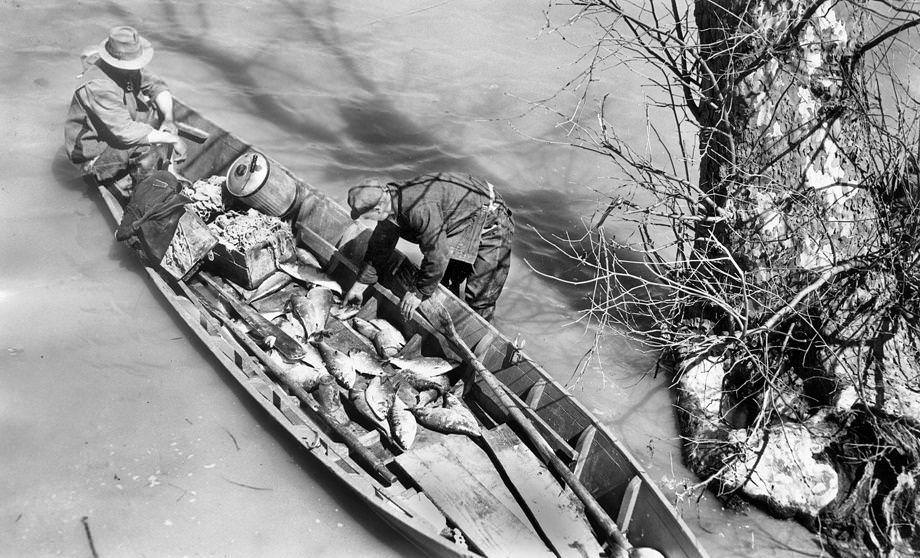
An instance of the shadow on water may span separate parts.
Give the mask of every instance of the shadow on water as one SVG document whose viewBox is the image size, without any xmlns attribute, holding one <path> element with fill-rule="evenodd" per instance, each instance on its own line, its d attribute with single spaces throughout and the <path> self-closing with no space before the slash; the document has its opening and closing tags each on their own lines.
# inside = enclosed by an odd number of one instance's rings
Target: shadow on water
<svg viewBox="0 0 920 558">
<path fill-rule="evenodd" d="M 104 209 L 101 198 L 95 195 L 94 187 L 85 180 L 79 167 L 71 163 L 67 156 L 63 146 L 61 146 L 52 158 L 51 165 L 51 169 L 52 175 L 59 184 L 70 190 L 78 191 L 82 192 L 83 196 L 92 199 L 99 207 Z"/>
<path fill-rule="evenodd" d="M 218 69 L 229 83 L 236 84 L 238 90 L 247 92 L 246 99 L 254 113 L 287 131 L 323 143 L 336 144 L 341 142 L 340 136 L 303 113 L 293 110 L 281 103 L 275 94 L 261 92 L 265 81 L 258 78 L 254 70 L 266 67 L 269 63 L 265 55 L 271 45 L 267 44 L 247 60 L 241 59 L 239 53 L 211 43 L 203 37 L 210 26 L 207 17 L 207 10 L 201 2 L 197 4 L 198 19 L 194 21 L 176 11 L 178 4 L 162 3 L 160 7 L 164 10 L 164 19 L 170 23 L 165 32 L 154 29 L 144 29 L 144 34 L 156 45 L 161 45 L 175 51 L 188 53 L 196 59 Z M 285 68 L 283 72 L 287 81 L 286 88 L 291 89 L 305 84 L 293 68 Z M 109 11 L 120 19 L 130 21 L 134 14 L 114 3 L 109 3 Z"/>
<path fill-rule="evenodd" d="M 62 146 L 52 158 L 51 171 L 57 183 L 69 189 L 81 192 L 84 197 L 92 201 L 96 211 L 106 219 L 110 221 L 109 211 L 102 197 L 97 191 L 98 183 L 89 176 L 84 176 L 79 167 L 70 162 Z M 139 260 L 131 249 L 123 243 L 115 241 L 113 237 L 109 252 L 109 256 L 113 261 L 117 261 L 120 268 L 127 269 L 137 273 L 143 273 L 144 269 Z M 110 223 L 114 231 L 115 223 Z"/>
<path fill-rule="evenodd" d="M 331 1 L 314 8 L 286 1 L 283 6 L 290 12 L 284 26 L 301 31 L 296 37 L 277 36 L 274 41 L 293 40 L 305 47 L 319 47 L 338 61 L 338 65 L 363 95 L 337 99 L 336 109 L 344 127 L 333 130 L 307 114 L 293 109 L 281 102 L 281 96 L 263 92 L 264 82 L 255 72 L 273 64 L 272 58 L 263 55 L 273 49 L 273 43 L 267 43 L 247 60 L 241 60 L 239 54 L 208 41 L 210 25 L 205 5 L 198 3 L 193 17 L 177 11 L 178 4 L 160 4 L 168 32 L 145 28 L 144 32 L 154 43 L 179 52 L 185 52 L 219 71 L 237 90 L 249 92 L 243 101 L 250 104 L 250 110 L 272 124 L 309 142 L 324 144 L 335 163 L 327 166 L 327 176 L 338 182 L 349 182 L 376 171 L 402 179 L 426 173 L 447 171 L 464 172 L 495 180 L 473 155 L 462 155 L 463 149 L 448 145 L 429 129 L 421 126 L 398 108 L 373 79 L 364 74 L 336 23 L 336 9 Z M 558 293 L 572 309 L 584 309 L 593 288 L 588 282 L 594 275 L 590 253 L 586 265 L 561 256 L 544 239 L 563 238 L 570 234 L 581 236 L 584 232 L 581 216 L 571 209 L 571 200 L 565 193 L 552 189 L 523 188 L 516 191 L 498 186 L 514 215 L 516 227 L 513 253 L 543 274 L 564 279 L 565 283 L 544 278 L 544 282 Z M 285 90 L 308 89 L 310 84 L 296 66 L 282 66 L 274 70 L 285 76 Z M 111 2 L 108 11 L 121 19 L 130 20 L 132 13 Z M 532 169 L 534 175 L 551 175 Z"/>
</svg>

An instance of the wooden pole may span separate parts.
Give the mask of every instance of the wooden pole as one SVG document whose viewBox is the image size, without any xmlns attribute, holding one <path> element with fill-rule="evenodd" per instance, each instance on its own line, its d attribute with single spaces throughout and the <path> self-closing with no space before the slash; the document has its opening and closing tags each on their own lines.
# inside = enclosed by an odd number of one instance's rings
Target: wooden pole
<svg viewBox="0 0 920 558">
<path fill-rule="evenodd" d="M 237 299 L 223 287 L 208 273 L 200 270 L 198 277 L 226 302 L 230 305 L 233 309 L 260 338 L 274 338 L 273 347 L 290 360 L 298 360 L 304 357 L 306 353 L 302 345 L 286 333 L 278 326 L 268 320 L 249 305 Z"/>
</svg>

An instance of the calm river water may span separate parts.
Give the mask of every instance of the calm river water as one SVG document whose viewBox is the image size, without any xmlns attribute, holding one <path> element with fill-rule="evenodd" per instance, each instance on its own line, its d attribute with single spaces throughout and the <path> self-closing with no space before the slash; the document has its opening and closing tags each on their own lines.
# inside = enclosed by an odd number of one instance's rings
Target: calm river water
<svg viewBox="0 0 920 558">
<path fill-rule="evenodd" d="M 230 131 L 259 146 L 320 189 L 343 201 L 345 190 L 358 176 L 380 171 L 399 176 L 438 170 L 459 170 L 487 176 L 501 188 L 519 224 L 512 274 L 498 308 L 497 327 L 526 341 L 525 349 L 619 435 L 670 497 L 696 480 L 682 465 L 666 378 L 651 377 L 654 359 L 611 336 L 603 340 L 599 357 L 578 375 L 575 366 L 594 341 L 591 330 L 572 322 L 584 306 L 582 289 L 547 280 L 527 266 L 549 274 L 571 267 L 528 227 L 549 235 L 575 230 L 614 170 L 604 161 L 552 142 L 564 139 L 558 116 L 529 103 L 547 98 L 574 75 L 579 45 L 591 40 L 586 30 L 567 29 L 567 42 L 544 28 L 546 2 L 467 0 L 360 2 L 281 1 L 141 2 L 2 0 L 0 143 L 0 474 L 0 556 L 91 556 L 83 520 L 85 516 L 99 556 L 403 556 L 419 554 L 355 502 L 306 457 L 222 373 L 156 295 L 131 254 L 113 240 L 112 228 L 97 199 L 62 155 L 62 121 L 79 72 L 81 49 L 102 40 L 111 24 L 132 24 L 150 39 L 158 50 L 150 68 L 168 80 L 175 94 Z M 819 555 L 811 535 L 796 524 L 770 519 L 756 511 L 726 512 L 709 496 L 676 504 L 711 556 Z M 624 72 L 604 79 L 621 126 L 643 142 L 642 95 L 635 77 Z M 551 105 L 566 111 L 575 100 L 561 96 Z M 551 19 L 561 23 L 567 14 L 552 12 Z"/>
</svg>

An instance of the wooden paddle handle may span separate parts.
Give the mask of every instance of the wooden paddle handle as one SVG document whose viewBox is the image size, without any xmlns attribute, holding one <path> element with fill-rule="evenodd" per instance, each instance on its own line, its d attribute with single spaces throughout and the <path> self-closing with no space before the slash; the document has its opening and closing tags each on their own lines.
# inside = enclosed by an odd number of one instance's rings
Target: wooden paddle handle
<svg viewBox="0 0 920 558">
<path fill-rule="evenodd" d="M 447 310 L 440 303 L 435 310 L 439 321 L 447 336 L 499 399 L 500 404 L 508 414 L 514 424 L 520 428 L 524 435 L 533 445 L 539 458 L 563 480 L 584 505 L 587 516 L 601 531 L 606 540 L 611 544 L 612 555 L 621 558 L 626 558 L 631 545 L 617 525 L 570 469 L 555 453 L 550 445 L 523 413 L 517 405 L 504 389 L 500 381 L 480 361 L 459 335 Z"/>
<path fill-rule="evenodd" d="M 297 360 L 305 357 L 305 351 L 301 345 L 278 326 L 268 320 L 248 304 L 243 301 L 238 300 L 205 271 L 198 271 L 198 278 L 231 306 L 236 313 L 255 331 L 263 338 L 275 337 L 274 348 L 291 360 Z"/>
<path fill-rule="evenodd" d="M 178 121 L 177 126 L 179 134 L 199 144 L 203 143 L 211 136 L 208 132 L 199 128 Z"/>
</svg>

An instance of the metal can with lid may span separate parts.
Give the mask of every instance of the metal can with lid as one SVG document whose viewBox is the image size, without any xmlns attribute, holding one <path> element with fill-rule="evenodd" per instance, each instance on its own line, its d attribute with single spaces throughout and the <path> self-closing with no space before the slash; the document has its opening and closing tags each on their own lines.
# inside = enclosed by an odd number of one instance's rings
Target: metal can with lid
<svg viewBox="0 0 920 558">
<path fill-rule="evenodd" d="M 250 151 L 238 157 L 230 166 L 227 172 L 227 191 L 248 206 L 266 214 L 279 217 L 288 212 L 294 203 L 297 189 L 293 176 L 274 165 L 262 153 Z"/>
</svg>

